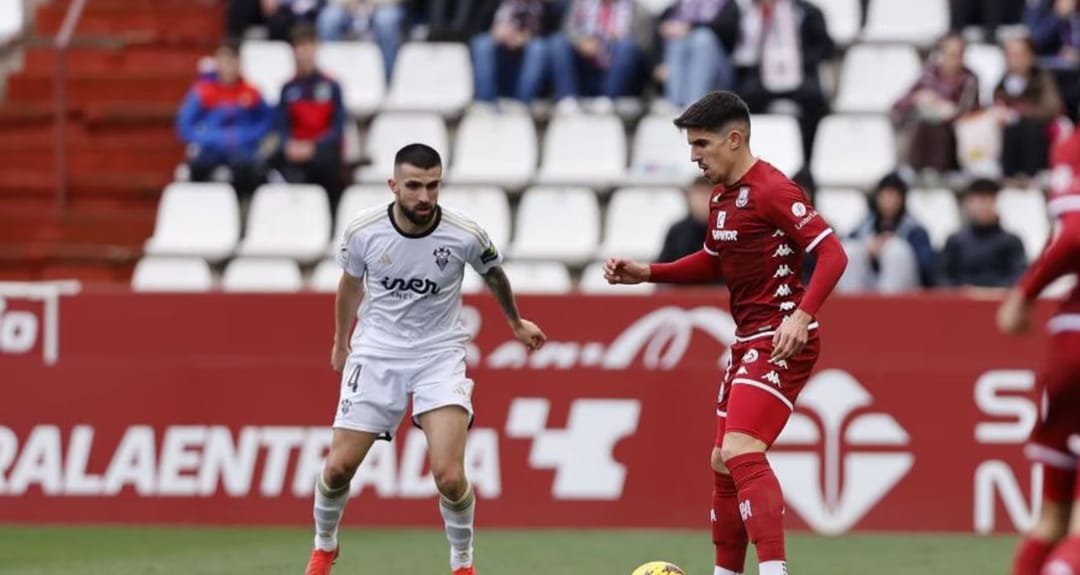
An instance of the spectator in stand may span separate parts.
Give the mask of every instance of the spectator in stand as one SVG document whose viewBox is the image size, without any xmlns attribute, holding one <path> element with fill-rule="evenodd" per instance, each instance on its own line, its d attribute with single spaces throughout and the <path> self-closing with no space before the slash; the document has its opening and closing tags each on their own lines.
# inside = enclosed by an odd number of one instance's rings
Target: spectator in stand
<svg viewBox="0 0 1080 575">
<path fill-rule="evenodd" d="M 827 31 L 825 19 L 821 10 L 806 0 L 753 0 L 741 14 L 741 33 L 733 58 L 736 67 L 738 91 L 746 101 L 752 113 L 764 113 L 776 100 L 787 100 L 798 104 L 805 156 L 809 160 L 818 123 L 827 112 L 828 107 L 818 73 L 819 66 L 834 55 L 835 46 Z"/>
<path fill-rule="evenodd" d="M 276 125 L 280 147 L 277 165 L 281 176 L 288 182 L 319 184 L 328 192 L 332 208 L 336 207 L 341 191 L 341 176 L 344 127 L 347 115 L 343 105 L 341 86 L 335 81 L 319 72 L 315 62 L 317 43 L 315 28 L 302 24 L 293 31 L 292 39 L 296 63 L 296 76 L 282 87 Z"/>
<path fill-rule="evenodd" d="M 1063 97 L 1066 112 L 1075 120 L 1077 108 L 1080 104 L 1080 8 L 1078 0 L 1031 0 L 1025 13 L 1024 21 L 1028 28 L 1036 53 L 1039 57 L 1039 64 L 1053 73 Z"/>
<path fill-rule="evenodd" d="M 955 119 L 978 108 L 979 98 L 979 83 L 975 75 L 964 66 L 965 41 L 960 35 L 953 33 L 941 39 L 921 77 L 893 107 L 894 117 L 902 127 L 908 142 L 908 154 L 907 163 L 916 170 L 930 169 L 940 172 L 954 171 L 958 168 L 957 161 L 956 139 L 953 124 Z"/>
<path fill-rule="evenodd" d="M 561 32 L 550 37 L 550 46 L 556 98 L 564 111 L 573 111 L 577 106 L 575 99 L 581 96 L 601 96 L 601 109 L 612 99 L 637 94 L 642 87 L 644 51 L 651 37 L 647 18 L 634 0 L 572 0 Z"/>
<path fill-rule="evenodd" d="M 708 232 L 709 202 L 715 186 L 704 176 L 699 176 L 692 183 L 686 192 L 688 215 L 670 227 L 665 237 L 664 243 L 657 261 L 661 263 L 673 262 L 685 256 L 701 250 L 704 239 Z"/>
<path fill-rule="evenodd" d="M 340 41 L 345 39 L 372 40 L 378 45 L 383 56 L 386 75 L 389 82 L 397 53 L 402 43 L 407 12 L 402 0 L 331 0 L 319 15 L 317 22 L 319 39 L 324 42 Z"/>
<path fill-rule="evenodd" d="M 428 27 L 427 40 L 439 42 L 467 42 L 474 36 L 491 29 L 495 12 L 496 12 L 501 0 L 420 0 L 417 4 L 422 4 Z"/>
<path fill-rule="evenodd" d="M 983 26 L 983 41 L 995 42 L 997 28 L 1001 26 L 1019 24 L 1025 7 L 1025 0 L 951 0 L 951 27 L 953 31 L 960 32 L 969 27 Z"/>
<path fill-rule="evenodd" d="M 550 0 L 503 0 L 495 14 L 494 23 L 490 32 L 475 36 L 471 42 L 471 47 L 474 71 L 476 100 L 486 104 L 494 103 L 500 95 L 511 95 L 521 102 L 530 103 L 542 94 L 549 57 L 548 40 L 544 37 L 553 30 L 545 29 L 546 15 L 551 5 Z"/>
<path fill-rule="evenodd" d="M 963 197 L 963 209 L 967 221 L 962 229 L 948 238 L 942 256 L 943 282 L 949 286 L 1005 287 L 1012 286 L 1025 270 L 1027 264 L 1023 244 L 1019 237 L 1002 229 L 997 212 L 996 201 L 1000 186 L 992 180 L 980 179 L 971 183 Z"/>
<path fill-rule="evenodd" d="M 907 183 L 896 173 L 883 177 L 869 198 L 869 212 L 866 218 L 850 235 L 845 244 L 849 259 L 849 265 L 839 285 L 844 292 L 860 292 L 897 293 L 935 285 L 935 255 L 927 232 L 919 222 L 906 212 Z"/>
<path fill-rule="evenodd" d="M 1049 126 L 1063 111 L 1062 99 L 1054 78 L 1050 73 L 1037 66 L 1031 40 L 1027 38 L 1012 38 L 1004 42 L 1007 66 L 1006 74 L 995 90 L 994 95 L 995 114 L 1003 126 L 1002 145 L 1002 171 L 1006 177 L 1024 176 L 1033 177 L 1048 166 Z"/>
<path fill-rule="evenodd" d="M 663 72 L 666 101 L 678 107 L 685 107 L 710 91 L 722 89 L 727 90 L 733 88 L 734 74 L 729 55 L 735 47 L 739 32 L 739 8 L 736 0 L 679 0 L 665 12 L 659 25 L 659 33 L 663 46 Z"/>
<path fill-rule="evenodd" d="M 232 172 L 233 184 L 241 197 L 248 197 L 263 179 L 263 162 L 260 156 L 260 144 L 272 127 L 273 114 L 256 88 L 244 81 L 240 76 L 239 43 L 230 41 L 219 47 L 216 53 L 216 73 L 202 75 L 185 97 L 177 116 L 177 127 L 181 140 L 188 145 L 191 180 L 198 182 L 210 180 L 216 169 L 225 165 Z"/>
<path fill-rule="evenodd" d="M 254 26 L 267 26 L 269 39 L 273 40 L 288 41 L 291 30 L 299 24 L 304 23 L 313 24 L 326 0 L 228 0 L 226 19 L 226 32 L 229 37 L 242 37 L 248 28 Z"/>
</svg>

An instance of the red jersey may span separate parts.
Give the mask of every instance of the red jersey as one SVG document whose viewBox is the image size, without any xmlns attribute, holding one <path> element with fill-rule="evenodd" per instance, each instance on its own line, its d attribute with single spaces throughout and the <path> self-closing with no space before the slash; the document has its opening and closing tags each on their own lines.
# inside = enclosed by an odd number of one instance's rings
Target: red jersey
<svg viewBox="0 0 1080 575">
<path fill-rule="evenodd" d="M 1040 257 L 1031 265 L 1019 282 L 1019 286 L 1028 299 L 1034 299 L 1053 281 L 1064 275 L 1080 273 L 1080 194 L 1071 194 L 1054 199 L 1048 203 L 1048 209 L 1051 215 L 1057 217 L 1054 233 Z M 1080 282 L 1061 305 L 1055 317 L 1050 320 L 1049 331 L 1056 333 L 1064 331 L 1080 331 Z"/>
<path fill-rule="evenodd" d="M 717 185 L 710 200 L 710 218 L 704 246 L 706 252 L 719 258 L 720 267 L 731 294 L 731 311 L 737 326 L 737 337 L 747 337 L 776 329 L 784 318 L 800 306 L 805 291 L 801 281 L 802 259 L 833 231 L 813 207 L 800 187 L 773 166 L 759 159 L 740 180 L 731 186 Z"/>
</svg>

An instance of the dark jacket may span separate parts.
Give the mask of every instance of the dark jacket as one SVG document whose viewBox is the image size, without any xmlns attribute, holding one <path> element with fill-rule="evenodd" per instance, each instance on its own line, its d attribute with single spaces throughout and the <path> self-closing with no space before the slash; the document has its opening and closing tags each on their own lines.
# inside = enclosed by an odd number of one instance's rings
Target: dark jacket
<svg viewBox="0 0 1080 575">
<path fill-rule="evenodd" d="M 710 22 L 694 22 L 690 23 L 693 28 L 708 27 L 715 33 L 721 44 L 728 53 L 734 50 L 741 31 L 740 24 L 741 14 L 737 0 L 727 0 Z M 660 21 L 666 21 L 678 17 L 681 2 L 677 2 L 661 14 Z"/>
<path fill-rule="evenodd" d="M 272 112 L 256 89 L 242 80 L 232 85 L 225 85 L 212 78 L 199 80 L 187 94 L 178 113 L 176 122 L 181 141 L 204 149 L 242 159 L 254 159 L 260 142 L 270 130 L 273 119 Z"/>
<path fill-rule="evenodd" d="M 276 128 L 282 144 L 289 139 L 308 141 L 314 141 L 319 152 L 327 153 L 332 151 L 339 154 L 342 150 L 344 129 L 346 117 L 340 84 L 319 72 L 309 76 L 295 78 L 283 86 L 277 112 Z"/>
<path fill-rule="evenodd" d="M 797 18 L 800 24 L 800 35 L 804 74 L 807 77 L 817 78 L 820 64 L 833 58 L 836 49 L 835 44 L 828 32 L 823 12 L 816 6 L 806 0 L 794 0 L 797 13 Z"/>
<path fill-rule="evenodd" d="M 657 262 L 666 263 L 672 262 L 703 249 L 705 238 L 708 231 L 707 223 L 695 221 L 690 215 L 670 226 L 666 236 Z"/>
<path fill-rule="evenodd" d="M 969 224 L 948 238 L 942 257 L 942 277 L 945 284 L 955 286 L 1000 287 L 1008 287 L 1013 285 L 1025 270 L 1027 263 L 1022 241 L 1015 235 L 1005 230 L 998 224 L 980 228 Z"/>
</svg>

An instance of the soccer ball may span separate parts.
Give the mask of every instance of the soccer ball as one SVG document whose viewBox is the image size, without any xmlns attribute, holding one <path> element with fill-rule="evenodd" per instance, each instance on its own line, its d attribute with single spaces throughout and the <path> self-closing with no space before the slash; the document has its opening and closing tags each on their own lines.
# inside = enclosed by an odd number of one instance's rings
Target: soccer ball
<svg viewBox="0 0 1080 575">
<path fill-rule="evenodd" d="M 634 570 L 631 575 L 686 575 L 685 571 L 674 564 L 662 561 L 655 561 L 641 565 Z"/>
</svg>

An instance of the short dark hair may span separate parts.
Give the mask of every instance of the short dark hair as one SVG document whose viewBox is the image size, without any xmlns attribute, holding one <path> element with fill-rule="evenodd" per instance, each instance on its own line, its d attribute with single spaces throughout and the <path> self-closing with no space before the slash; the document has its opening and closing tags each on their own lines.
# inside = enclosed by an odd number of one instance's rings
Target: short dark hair
<svg viewBox="0 0 1080 575">
<path fill-rule="evenodd" d="M 895 171 L 884 176 L 873 190 L 875 194 L 885 189 L 895 189 L 899 191 L 902 196 L 906 196 L 909 190 L 909 187 L 906 181 Z"/>
<path fill-rule="evenodd" d="M 964 195 L 983 194 L 995 195 L 999 193 L 1001 189 L 1000 185 L 996 180 L 985 178 L 978 178 L 970 183 L 967 188 Z"/>
<path fill-rule="evenodd" d="M 292 45 L 295 45 L 307 42 L 316 42 L 318 37 L 315 27 L 311 24 L 303 22 L 293 27 L 290 32 L 290 38 Z"/>
<path fill-rule="evenodd" d="M 394 163 L 395 167 L 405 164 L 411 165 L 421 169 L 426 170 L 441 166 L 442 164 L 440 155 L 435 149 L 427 145 L 420 143 L 412 143 L 403 147 L 396 153 Z"/>
<path fill-rule="evenodd" d="M 685 109 L 681 115 L 674 120 L 674 125 L 681 129 L 701 129 L 719 133 L 728 124 L 736 121 L 745 123 L 749 128 L 750 122 L 750 113 L 747 104 L 735 93 L 728 91 L 713 91 L 702 97 Z"/>
</svg>

